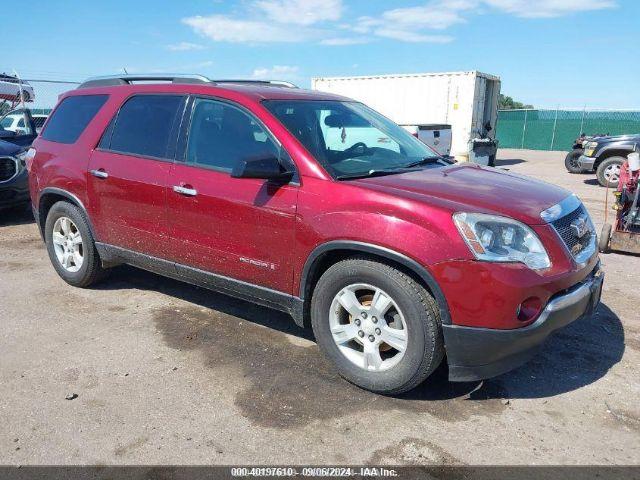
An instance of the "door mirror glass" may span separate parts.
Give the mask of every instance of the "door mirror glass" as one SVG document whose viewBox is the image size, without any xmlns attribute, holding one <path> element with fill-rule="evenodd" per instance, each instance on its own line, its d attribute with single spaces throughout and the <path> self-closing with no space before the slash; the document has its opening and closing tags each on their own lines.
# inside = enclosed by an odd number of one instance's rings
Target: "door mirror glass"
<svg viewBox="0 0 640 480">
<path fill-rule="evenodd" d="M 283 168 L 278 159 L 274 156 L 268 156 L 247 158 L 239 161 L 232 169 L 231 176 L 235 178 L 252 178 L 265 179 L 275 181 L 279 181 L 285 183 L 291 180 L 293 172 Z"/>
</svg>

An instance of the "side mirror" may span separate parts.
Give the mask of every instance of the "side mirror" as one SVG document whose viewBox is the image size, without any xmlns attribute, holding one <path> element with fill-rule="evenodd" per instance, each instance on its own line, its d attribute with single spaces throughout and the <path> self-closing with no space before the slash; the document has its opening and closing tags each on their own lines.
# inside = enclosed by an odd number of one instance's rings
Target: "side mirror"
<svg viewBox="0 0 640 480">
<path fill-rule="evenodd" d="M 274 156 L 264 156 L 266 157 L 250 158 L 242 160 L 235 165 L 231 173 L 231 177 L 236 178 L 253 178 L 264 179 L 286 183 L 293 177 L 293 172 L 283 168 L 278 159 Z"/>
</svg>

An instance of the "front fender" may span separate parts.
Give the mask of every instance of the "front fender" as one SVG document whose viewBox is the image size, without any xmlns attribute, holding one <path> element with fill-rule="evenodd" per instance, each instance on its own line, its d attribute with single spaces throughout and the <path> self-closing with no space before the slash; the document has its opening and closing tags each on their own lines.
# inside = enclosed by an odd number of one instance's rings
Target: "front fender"
<svg viewBox="0 0 640 480">
<path fill-rule="evenodd" d="M 633 152 L 635 144 L 633 143 L 612 143 L 604 146 L 598 150 L 595 156 L 599 161 L 606 156 L 610 156 L 609 154 L 613 152 L 618 153 L 622 156 L 626 156 L 627 154 Z"/>
<path fill-rule="evenodd" d="M 451 318 L 448 305 L 445 297 L 440 287 L 429 270 L 410 257 L 386 247 L 367 243 L 348 240 L 333 240 L 317 246 L 309 255 L 304 265 L 301 276 L 300 287 L 300 298 L 304 301 L 308 285 L 308 281 L 313 278 L 315 265 L 322 256 L 333 251 L 342 251 L 347 250 L 357 253 L 365 253 L 386 259 L 399 264 L 410 270 L 419 277 L 423 281 L 434 296 L 439 308 L 441 321 L 444 324 L 451 324 Z"/>
</svg>

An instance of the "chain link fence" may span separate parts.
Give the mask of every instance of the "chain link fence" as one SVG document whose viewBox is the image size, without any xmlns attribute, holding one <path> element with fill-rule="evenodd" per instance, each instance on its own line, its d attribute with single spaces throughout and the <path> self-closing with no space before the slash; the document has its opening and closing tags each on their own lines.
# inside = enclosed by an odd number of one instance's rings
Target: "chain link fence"
<svg viewBox="0 0 640 480">
<path fill-rule="evenodd" d="M 18 82 L 11 81 L 7 78 L 0 78 L 0 117 L 14 110 L 23 108 L 23 106 L 31 110 L 32 114 L 43 115 L 48 115 L 56 104 L 60 95 L 65 92 L 76 88 L 80 82 L 40 79 L 23 79 Z"/>
<path fill-rule="evenodd" d="M 604 134 L 615 135 L 640 133 L 640 111 L 610 111 L 584 110 L 560 110 L 529 109 L 525 110 L 499 110 L 496 135 L 501 148 L 529 149 L 538 150 L 570 150 L 575 139 L 582 133 L 589 135 Z"/>
</svg>

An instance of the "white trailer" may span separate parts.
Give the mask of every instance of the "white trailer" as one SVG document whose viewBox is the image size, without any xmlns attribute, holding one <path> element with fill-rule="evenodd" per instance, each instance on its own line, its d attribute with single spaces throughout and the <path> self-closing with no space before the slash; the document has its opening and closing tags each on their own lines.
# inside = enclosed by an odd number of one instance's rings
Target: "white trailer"
<svg viewBox="0 0 640 480">
<path fill-rule="evenodd" d="M 500 89 L 500 81 L 499 77 L 475 71 L 461 72 L 388 75 L 349 77 L 320 77 L 312 78 L 312 89 L 342 95 L 362 102 L 388 117 L 399 125 L 414 126 L 439 124 L 452 125 L 451 154 L 461 160 L 467 159 L 469 154 L 469 141 L 479 136 L 485 124 L 489 123 L 492 129 L 488 136 L 494 139 L 497 116 L 497 106 Z"/>
</svg>

